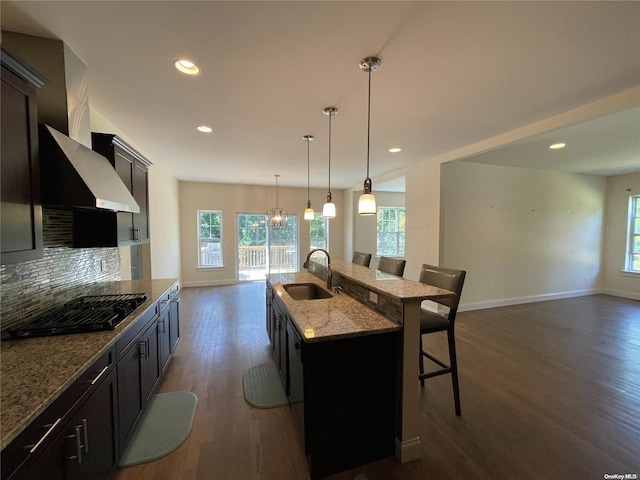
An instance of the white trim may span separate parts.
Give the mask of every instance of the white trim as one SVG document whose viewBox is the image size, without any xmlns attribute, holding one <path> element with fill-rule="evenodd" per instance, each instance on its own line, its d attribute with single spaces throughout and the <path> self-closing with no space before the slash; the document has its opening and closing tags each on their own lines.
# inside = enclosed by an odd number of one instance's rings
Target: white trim
<svg viewBox="0 0 640 480">
<path fill-rule="evenodd" d="M 619 291 L 608 289 L 603 289 L 598 293 L 624 298 L 640 301 L 640 293 L 628 292 Z"/>
<path fill-rule="evenodd" d="M 408 440 L 402 441 L 395 437 L 395 455 L 400 463 L 407 463 L 421 458 L 421 449 L 422 449 L 420 437 L 418 436 Z"/>
<path fill-rule="evenodd" d="M 586 296 L 601 293 L 607 293 L 599 289 L 586 289 L 584 290 L 579 290 L 547 294 L 500 299 L 468 303 L 461 303 L 458 310 L 459 312 L 484 309 L 530 303 L 553 300 L 570 298 L 582 296 Z"/>
<path fill-rule="evenodd" d="M 187 281 L 182 283 L 183 287 L 203 287 L 214 286 L 233 285 L 239 283 L 236 279 L 223 279 L 221 280 L 215 280 L 193 281 Z"/>
</svg>

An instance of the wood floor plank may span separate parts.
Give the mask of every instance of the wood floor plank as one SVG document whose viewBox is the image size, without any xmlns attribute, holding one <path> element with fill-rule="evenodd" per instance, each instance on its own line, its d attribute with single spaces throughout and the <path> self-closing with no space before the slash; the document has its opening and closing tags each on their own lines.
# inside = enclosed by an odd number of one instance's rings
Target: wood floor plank
<svg viewBox="0 0 640 480">
<path fill-rule="evenodd" d="M 603 295 L 582 297 L 459 313 L 456 325 L 462 416 L 455 417 L 450 376 L 430 378 L 422 391 L 416 379 L 416 391 L 420 397 L 419 430 L 423 446 L 422 459 L 405 465 L 389 458 L 329 477 L 333 480 L 353 480 L 359 472 L 371 480 L 466 479 L 491 480 L 502 478 L 537 479 L 603 479 L 605 473 L 640 474 L 640 302 Z M 112 480 L 304 480 L 309 477 L 298 428 L 290 408 L 256 409 L 243 402 L 242 373 L 251 366 L 272 359 L 264 324 L 264 283 L 259 282 L 220 287 L 183 289 L 181 293 L 181 343 L 159 391 L 190 390 L 199 398 L 192 435 L 177 451 L 153 463 L 120 470 L 112 474 Z M 447 345 L 445 336 L 425 335 L 425 344 L 438 356 L 447 358 Z"/>
</svg>

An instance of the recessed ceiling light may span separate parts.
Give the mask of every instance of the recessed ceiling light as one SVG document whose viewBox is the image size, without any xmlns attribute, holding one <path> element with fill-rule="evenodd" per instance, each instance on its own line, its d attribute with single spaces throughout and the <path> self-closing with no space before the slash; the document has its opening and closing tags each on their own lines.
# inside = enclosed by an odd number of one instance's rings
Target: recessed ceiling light
<svg viewBox="0 0 640 480">
<path fill-rule="evenodd" d="M 564 143 L 556 143 L 549 146 L 550 149 L 561 149 L 565 147 L 567 145 Z"/>
<path fill-rule="evenodd" d="M 197 130 L 203 133 L 211 133 L 213 129 L 205 125 L 201 125 L 197 127 Z"/>
<path fill-rule="evenodd" d="M 178 59 L 174 61 L 174 67 L 181 72 L 190 75 L 199 75 L 200 71 L 199 67 L 189 60 L 185 59 Z"/>
<path fill-rule="evenodd" d="M 391 153 L 397 153 L 401 151 L 402 149 L 398 147 L 394 147 L 387 150 Z"/>
</svg>

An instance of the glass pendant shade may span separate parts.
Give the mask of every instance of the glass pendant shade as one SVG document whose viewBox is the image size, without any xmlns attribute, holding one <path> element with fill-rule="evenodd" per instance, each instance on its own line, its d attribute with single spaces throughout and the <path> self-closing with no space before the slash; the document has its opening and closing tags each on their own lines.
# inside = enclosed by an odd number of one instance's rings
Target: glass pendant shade
<svg viewBox="0 0 640 480">
<path fill-rule="evenodd" d="M 335 218 L 336 216 L 336 208 L 335 204 L 330 201 L 329 201 L 323 205 L 323 216 L 327 218 Z"/>
<path fill-rule="evenodd" d="M 315 216 L 315 212 L 314 211 L 311 207 L 310 202 L 308 202 L 307 207 L 304 211 L 304 220 L 313 220 Z"/>
<path fill-rule="evenodd" d="M 376 206 L 376 201 L 374 196 L 370 193 L 364 193 L 359 197 L 358 212 L 361 215 L 373 215 L 377 213 Z"/>
</svg>

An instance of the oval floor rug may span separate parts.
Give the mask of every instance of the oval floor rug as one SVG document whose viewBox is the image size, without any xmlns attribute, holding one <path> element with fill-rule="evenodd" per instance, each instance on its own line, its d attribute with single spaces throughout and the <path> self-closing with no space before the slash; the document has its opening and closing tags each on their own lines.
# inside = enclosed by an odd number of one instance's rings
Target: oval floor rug
<svg viewBox="0 0 640 480">
<path fill-rule="evenodd" d="M 197 396 L 191 392 L 185 391 L 179 391 L 153 395 L 149 402 L 147 407 L 139 421 L 119 464 L 120 468 L 151 462 L 169 454 L 181 445 L 190 436 L 197 403 Z"/>
<path fill-rule="evenodd" d="M 286 405 L 288 403 L 282 380 L 275 362 L 268 362 L 253 366 L 246 370 L 243 375 L 243 384 L 245 401 L 250 405 L 259 408 L 269 408 Z"/>
</svg>

